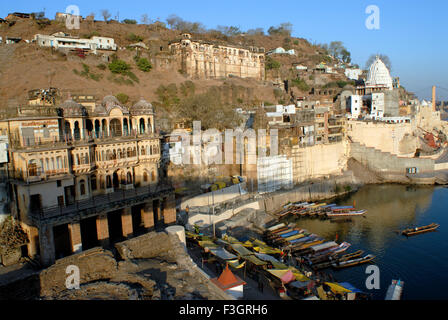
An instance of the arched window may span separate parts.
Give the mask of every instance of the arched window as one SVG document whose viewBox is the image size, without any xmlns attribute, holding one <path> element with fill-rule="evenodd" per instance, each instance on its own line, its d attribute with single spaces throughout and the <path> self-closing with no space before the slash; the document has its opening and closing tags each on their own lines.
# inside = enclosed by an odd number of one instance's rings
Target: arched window
<svg viewBox="0 0 448 320">
<path fill-rule="evenodd" d="M 127 178 L 126 181 L 127 179 L 127 184 L 132 184 L 132 176 L 130 172 L 128 172 L 127 174 Z"/>
<path fill-rule="evenodd" d="M 151 173 L 151 181 L 155 181 L 156 180 L 155 173 L 153 170 Z"/>
<path fill-rule="evenodd" d="M 148 181 L 148 175 L 146 171 L 144 171 L 143 176 L 143 181 L 146 182 Z"/>
<path fill-rule="evenodd" d="M 141 155 L 145 155 L 146 153 L 145 148 L 143 145 L 141 148 L 141 152 L 140 153 Z"/>
<path fill-rule="evenodd" d="M 129 147 L 127 149 L 127 157 L 132 157 L 132 149 L 133 148 Z"/>
</svg>

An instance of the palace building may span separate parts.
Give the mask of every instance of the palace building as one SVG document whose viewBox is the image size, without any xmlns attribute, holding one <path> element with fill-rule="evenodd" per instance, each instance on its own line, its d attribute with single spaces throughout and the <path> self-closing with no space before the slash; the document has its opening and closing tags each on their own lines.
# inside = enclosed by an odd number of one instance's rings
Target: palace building
<svg viewBox="0 0 448 320">
<path fill-rule="evenodd" d="M 265 80 L 265 57 L 264 48 L 250 47 L 246 48 L 226 45 L 221 45 L 213 42 L 197 40 L 192 40 L 190 34 L 183 34 L 181 40 L 176 42 L 170 43 L 169 48 L 176 58 L 179 70 L 195 79 L 208 79 L 232 77 L 249 78 L 253 78 L 259 80 Z"/>
<path fill-rule="evenodd" d="M 161 158 L 161 138 L 155 131 L 153 106 L 143 99 L 129 108 L 123 105 L 113 96 L 107 96 L 99 103 L 94 103 L 94 97 L 78 95 L 58 104 L 44 106 L 35 104 L 17 108 L 16 113 L 0 120 L 0 130 L 9 137 L 8 164 L 8 180 L 11 192 L 11 214 L 19 221 L 28 235 L 27 255 L 32 258 L 40 258 L 42 265 L 50 265 L 58 258 L 100 245 L 107 246 L 115 242 L 176 222 L 176 215 L 174 193 L 171 187 L 160 182 L 158 171 Z"/>
</svg>

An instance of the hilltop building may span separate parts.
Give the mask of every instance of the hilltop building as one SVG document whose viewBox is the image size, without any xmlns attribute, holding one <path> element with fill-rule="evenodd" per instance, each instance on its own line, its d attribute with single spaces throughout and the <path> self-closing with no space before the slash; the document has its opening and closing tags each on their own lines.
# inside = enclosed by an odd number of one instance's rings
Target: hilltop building
<svg viewBox="0 0 448 320">
<path fill-rule="evenodd" d="M 399 95 L 398 91 L 399 82 L 394 80 L 391 76 L 389 70 L 381 59 L 377 56 L 375 60 L 370 67 L 364 85 L 357 86 L 351 96 L 344 96 L 345 102 L 341 105 L 347 105 L 352 118 L 357 118 L 362 117 L 378 120 L 385 117 L 397 117 L 400 115 L 399 108 Z"/>
<path fill-rule="evenodd" d="M 94 96 L 78 96 L 70 98 L 62 103 L 44 106 L 35 104 L 17 108 L 16 114 L 0 121 L 0 129 L 3 135 L 8 135 L 8 181 L 11 192 L 11 213 L 28 235 L 27 255 L 32 258 L 40 257 L 42 265 L 50 265 L 58 258 L 100 245 L 107 246 L 113 242 L 176 222 L 175 200 L 171 187 L 161 183 L 158 174 L 161 155 L 160 137 L 155 131 L 153 106 L 143 99 L 129 108 L 123 105 L 113 96 L 107 96 L 99 103 L 93 103 Z M 37 101 L 31 96 L 30 102 Z"/>
<path fill-rule="evenodd" d="M 265 57 L 264 48 L 260 48 L 252 47 L 246 48 L 228 45 L 222 45 L 212 42 L 197 40 L 192 40 L 190 34 L 183 34 L 181 40 L 169 44 L 170 51 L 175 55 L 179 70 L 188 75 L 196 79 L 208 79 L 232 77 L 251 78 L 260 80 L 264 80 L 265 76 Z"/>
<path fill-rule="evenodd" d="M 84 39 L 77 37 L 61 32 L 58 32 L 51 35 L 36 34 L 34 37 L 33 42 L 37 43 L 37 45 L 44 47 L 49 47 L 59 49 L 71 50 L 75 49 L 91 51 L 96 54 L 97 50 L 116 51 L 118 46 L 115 43 L 113 38 L 105 37 L 94 36 L 90 39 Z"/>
</svg>

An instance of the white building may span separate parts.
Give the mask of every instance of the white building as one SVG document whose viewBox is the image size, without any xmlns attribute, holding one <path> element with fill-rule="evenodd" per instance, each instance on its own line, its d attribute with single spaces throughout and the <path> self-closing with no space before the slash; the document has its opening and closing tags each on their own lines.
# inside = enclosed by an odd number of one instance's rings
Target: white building
<svg viewBox="0 0 448 320">
<path fill-rule="evenodd" d="M 362 97 L 359 95 L 351 95 L 349 101 L 351 116 L 353 118 L 358 118 L 361 113 L 362 103 Z"/>
<path fill-rule="evenodd" d="M 390 74 L 388 69 L 382 60 L 377 56 L 375 61 L 372 64 L 369 69 L 367 76 L 366 84 L 366 88 L 386 88 L 389 90 L 393 90 L 393 80 Z"/>
<path fill-rule="evenodd" d="M 92 50 L 95 54 L 97 50 L 110 50 L 117 51 L 117 46 L 114 42 L 113 38 L 95 36 L 90 39 L 83 39 L 76 37 L 71 36 L 62 32 L 61 32 L 50 35 L 35 34 L 33 41 L 35 42 L 40 46 L 47 47 L 51 47 L 57 49 L 75 49 Z"/>
<path fill-rule="evenodd" d="M 345 75 L 348 79 L 353 80 L 359 80 L 359 76 L 363 74 L 361 73 L 364 72 L 360 69 L 357 68 L 353 69 L 346 69 L 345 71 Z"/>
<path fill-rule="evenodd" d="M 385 98 L 384 93 L 380 92 L 381 93 L 372 93 L 371 98 L 372 96 L 371 111 L 371 116 L 374 118 L 379 118 L 384 117 L 385 105 Z"/>
</svg>

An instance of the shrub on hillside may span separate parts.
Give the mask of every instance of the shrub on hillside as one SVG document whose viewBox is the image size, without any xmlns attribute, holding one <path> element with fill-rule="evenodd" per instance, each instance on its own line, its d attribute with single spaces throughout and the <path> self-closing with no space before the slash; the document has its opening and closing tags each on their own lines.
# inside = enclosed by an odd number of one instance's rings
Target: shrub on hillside
<svg viewBox="0 0 448 320">
<path fill-rule="evenodd" d="M 122 22 L 125 24 L 137 24 L 137 21 L 133 19 L 124 19 Z"/>
<path fill-rule="evenodd" d="M 143 41 L 143 37 L 137 35 L 133 33 L 129 33 L 131 34 L 128 34 L 127 39 L 128 40 L 132 42 L 139 42 Z"/>
<path fill-rule="evenodd" d="M 130 70 L 131 69 L 129 63 L 128 65 L 125 61 L 117 59 L 117 60 L 112 61 L 108 66 L 110 71 L 113 73 L 118 74 L 127 74 Z"/>
<path fill-rule="evenodd" d="M 116 96 L 116 97 L 120 103 L 124 104 L 129 101 L 129 96 L 123 93 L 118 93 Z"/>
<path fill-rule="evenodd" d="M 149 72 L 152 68 L 152 66 L 148 59 L 144 58 L 139 58 L 136 63 L 139 70 L 143 71 L 144 72 Z"/>
</svg>

